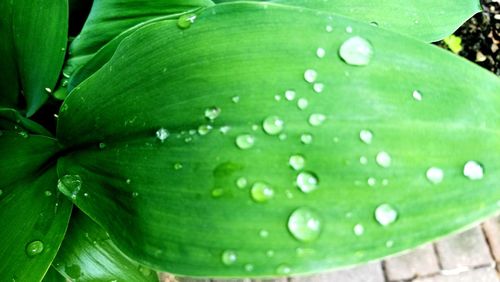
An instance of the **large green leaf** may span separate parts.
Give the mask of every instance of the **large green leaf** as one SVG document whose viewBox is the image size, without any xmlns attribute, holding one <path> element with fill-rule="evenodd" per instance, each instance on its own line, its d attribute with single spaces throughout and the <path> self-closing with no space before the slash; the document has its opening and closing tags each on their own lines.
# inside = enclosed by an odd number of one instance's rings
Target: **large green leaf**
<svg viewBox="0 0 500 282">
<path fill-rule="evenodd" d="M 50 267 L 43 279 L 42 282 L 67 282 L 66 278 L 61 275 L 54 267 Z"/>
<path fill-rule="evenodd" d="M 134 281 L 138 282 L 143 281 L 158 281 L 157 273 L 139 265 L 123 255 L 115 246 L 111 241 L 105 231 L 82 212 L 75 211 L 71 218 L 71 222 L 67 233 L 60 250 L 54 261 L 54 266 L 69 279 L 80 281 Z"/>
<path fill-rule="evenodd" d="M 72 43 L 70 49 L 70 59 L 68 60 L 65 72 L 70 74 L 79 67 L 83 65 L 104 45 L 122 32 L 142 22 L 161 16 L 177 14 L 202 7 L 213 5 L 212 1 L 208 0 L 193 0 L 175 1 L 153 0 L 95 0 L 92 7 L 91 12 L 81 32 Z"/>
<path fill-rule="evenodd" d="M 409 1 L 389 0 L 303 0 L 274 0 L 268 1 L 256 0 L 263 2 L 271 2 L 303 7 L 336 13 L 342 15 L 410 36 L 429 42 L 438 41 L 453 33 L 459 26 L 473 15 L 481 10 L 480 0 L 464 0 L 460 1 L 450 0 L 435 1 L 433 0 L 413 0 Z M 215 0 L 216 3 L 228 2 L 232 2 L 235 0 Z"/>
<path fill-rule="evenodd" d="M 48 136 L 53 135 L 42 126 L 35 122 L 27 118 L 26 118 L 17 111 L 13 109 L 7 108 L 0 108 L 0 130 L 8 130 L 21 132 L 23 131 L 27 131 L 27 133 L 31 133 L 43 135 Z"/>
<path fill-rule="evenodd" d="M 3 59 L 0 65 L 0 93 L 0 106 L 11 107 L 17 107 L 17 96 L 22 92 L 24 94 L 27 106 L 27 115 L 31 116 L 41 107 L 54 87 L 58 79 L 65 55 L 65 51 L 67 40 L 68 18 L 68 7 L 67 0 L 46 0 L 38 1 L 35 6 L 31 0 L 18 0 L 14 1 L 2 0 L 0 4 L 0 55 Z"/>
<path fill-rule="evenodd" d="M 152 23 L 123 40 L 111 60 L 74 90 L 63 104 L 59 117 L 58 136 L 69 152 L 57 162 L 59 175 L 82 180 L 80 190 L 62 187 L 65 193 L 74 196 L 74 203 L 104 227 L 117 246 L 133 259 L 172 273 L 199 276 L 257 276 L 311 272 L 360 263 L 405 250 L 454 232 L 499 211 L 499 137 L 500 80 L 490 73 L 437 47 L 338 16 L 290 7 L 247 3 L 219 5 L 206 10 L 189 29 L 181 31 L 171 21 Z M 363 36 L 373 47 L 373 57 L 367 66 L 348 65 L 338 55 L 340 45 L 352 36 Z M 322 223 L 319 237 L 314 241 L 315 232 L 295 231 L 300 241 L 286 228 L 291 214 L 300 207 L 312 210 Z M 297 172 L 288 165 L 293 154 L 305 156 L 305 172 L 312 172 L 319 180 L 318 189 L 306 194 L 296 186 Z M 384 227 L 374 219 L 374 211 L 385 202 L 397 211 L 397 221 Z M 254 201 L 250 189 L 260 182 L 274 188 L 274 198 L 266 202 Z M 263 120 L 278 115 L 284 122 L 284 134 L 270 135 L 262 131 Z M 471 160 L 481 162 L 485 173 L 482 179 L 472 180 L 463 175 L 464 164 Z M 434 185 L 426 177 L 427 170 L 434 166 L 443 170 L 445 179 Z M 243 151 L 235 143 L 244 133 L 255 137 L 255 145 Z M 317 71 L 315 87 L 303 79 L 307 69 Z M 381 206 L 378 220 L 384 222 L 396 214 Z M 358 138 L 362 129 L 373 132 L 371 143 L 365 135 L 366 145 Z M 325 115 L 326 120 L 319 126 L 310 126 L 322 119 L 315 113 Z M 431 180 L 439 179 L 439 170 L 431 170 Z M 389 152 L 392 162 L 387 168 L 387 156 L 379 152 Z M 369 53 L 366 47 L 347 51 Z M 327 25 L 337 26 L 329 33 L 324 30 Z M 304 106 L 305 98 L 309 105 L 301 111 L 297 104 Z M 478 177 L 481 167 L 472 165 Z M 346 55 L 347 60 L 364 57 Z M 218 115 L 211 123 L 205 116 L 214 117 Z M 258 200 L 258 188 L 252 188 Z M 349 25 L 353 33 L 344 32 Z M 312 134 L 310 145 L 306 134 Z"/>
<path fill-rule="evenodd" d="M 11 131 L 3 131 L 0 137 L 0 170 L 2 174 L 0 181 L 0 234 L 2 241 L 0 245 L 0 276 L 7 281 L 40 281 L 50 266 L 52 261 L 56 255 L 65 233 L 72 207 L 71 202 L 61 195 L 57 189 L 57 175 L 53 158 L 60 148 L 56 141 L 48 137 L 15 133 Z"/>
</svg>

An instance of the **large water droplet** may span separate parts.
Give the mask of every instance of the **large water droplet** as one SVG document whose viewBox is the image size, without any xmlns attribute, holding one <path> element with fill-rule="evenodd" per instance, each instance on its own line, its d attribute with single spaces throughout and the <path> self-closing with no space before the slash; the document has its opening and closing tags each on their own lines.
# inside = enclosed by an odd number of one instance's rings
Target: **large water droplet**
<svg viewBox="0 0 500 282">
<path fill-rule="evenodd" d="M 290 232 L 297 240 L 305 242 L 309 242 L 313 241 L 319 237 L 321 230 L 321 225 L 319 217 L 317 213 L 312 210 L 308 208 L 303 207 L 295 210 L 290 216 L 288 222 L 288 228 Z"/>
<path fill-rule="evenodd" d="M 373 139 L 373 133 L 369 130 L 363 129 L 365 130 L 361 130 L 359 134 L 359 137 L 361 141 L 367 144 L 371 144 L 371 143 Z"/>
<path fill-rule="evenodd" d="M 292 155 L 289 159 L 289 164 L 293 169 L 298 171 L 299 170 L 303 169 L 305 165 L 305 158 L 301 155 Z"/>
<path fill-rule="evenodd" d="M 302 192 L 307 193 L 312 192 L 312 191 L 317 189 L 319 184 L 319 181 L 316 175 L 310 172 L 302 172 L 298 174 L 296 181 L 296 183 L 299 188 Z"/>
<path fill-rule="evenodd" d="M 212 121 L 216 119 L 220 114 L 221 113 L 221 109 L 217 107 L 210 107 L 205 110 L 205 116 L 208 120 Z"/>
<path fill-rule="evenodd" d="M 364 228 L 362 224 L 356 224 L 353 229 L 354 234 L 357 236 L 361 236 L 364 232 Z"/>
<path fill-rule="evenodd" d="M 326 120 L 326 116 L 324 114 L 314 113 L 312 114 L 311 114 L 308 121 L 311 126 L 319 126 Z"/>
<path fill-rule="evenodd" d="M 438 184 L 442 182 L 444 177 L 444 173 L 442 169 L 435 167 L 430 167 L 426 172 L 426 177 L 428 180 L 429 181 L 434 184 Z"/>
<path fill-rule="evenodd" d="M 235 251 L 229 250 L 227 250 L 222 253 L 222 258 L 221 256 L 222 262 L 226 265 L 230 265 L 234 264 L 237 260 L 237 255 Z"/>
<path fill-rule="evenodd" d="M 275 135 L 280 133 L 283 129 L 284 125 L 284 121 L 278 117 L 276 116 L 271 116 L 266 118 L 263 122 L 263 128 L 266 133 L 271 135 Z"/>
<path fill-rule="evenodd" d="M 81 177 L 78 175 L 65 175 L 58 180 L 58 184 L 57 186 L 60 192 L 74 200 L 75 199 L 77 198 L 77 194 L 78 194 L 81 188 L 82 182 Z"/>
<path fill-rule="evenodd" d="M 241 177 L 236 180 L 236 186 L 241 189 L 245 188 L 247 186 L 248 182 L 246 178 L 245 177 Z"/>
<path fill-rule="evenodd" d="M 317 72 L 315 70 L 311 69 L 307 69 L 304 73 L 304 79 L 309 83 L 314 83 L 316 81 L 317 77 Z"/>
<path fill-rule="evenodd" d="M 283 264 L 279 265 L 276 269 L 276 273 L 280 275 L 286 275 L 291 273 L 291 269 L 288 265 Z"/>
<path fill-rule="evenodd" d="M 300 138 L 300 139 L 302 143 L 307 145 L 311 144 L 313 140 L 313 136 L 310 134 L 302 134 Z"/>
<path fill-rule="evenodd" d="M 255 182 L 257 183 L 254 183 L 251 189 L 251 196 L 254 201 L 259 202 L 266 202 L 270 200 L 274 197 L 274 190 L 268 185 L 264 183 L 260 182 Z"/>
<path fill-rule="evenodd" d="M 390 166 L 392 161 L 391 157 L 390 156 L 387 152 L 383 151 L 380 151 L 376 156 L 376 161 L 379 166 L 386 168 Z"/>
<path fill-rule="evenodd" d="M 340 57 L 348 64 L 351 65 L 361 66 L 369 64 L 370 61 L 373 55 L 373 48 L 370 42 L 363 38 L 358 36 L 354 36 L 346 40 L 341 46 L 339 52 Z"/>
<path fill-rule="evenodd" d="M 375 218 L 378 223 L 384 226 L 390 225 L 391 224 L 395 222 L 398 216 L 397 212 L 391 205 L 387 204 L 381 204 L 376 208 L 375 213 Z"/>
<path fill-rule="evenodd" d="M 196 14 L 190 13 L 189 14 L 185 14 L 179 17 L 178 21 L 177 22 L 177 26 L 182 29 L 186 29 L 188 28 L 195 22 L 196 18 Z"/>
<path fill-rule="evenodd" d="M 35 256 L 41 253 L 44 249 L 44 245 L 42 241 L 36 240 L 37 241 L 33 241 L 27 244 L 25 250 L 26 254 L 31 257 Z"/>
<path fill-rule="evenodd" d="M 483 166 L 479 163 L 471 160 L 467 162 L 464 166 L 463 172 L 464 176 L 470 179 L 471 180 L 479 180 L 483 178 L 484 176 L 484 170 Z"/>
<path fill-rule="evenodd" d="M 241 149 L 246 150 L 244 149 L 249 149 L 254 146 L 255 142 L 255 137 L 252 137 L 254 136 L 247 134 L 243 134 L 245 135 L 241 135 L 237 136 L 236 141 L 236 145 Z"/>
<path fill-rule="evenodd" d="M 168 138 L 170 134 L 169 131 L 163 128 L 160 128 L 160 129 L 156 131 L 156 135 L 157 139 L 159 139 L 162 143 Z"/>
<path fill-rule="evenodd" d="M 301 110 L 303 110 L 307 108 L 309 103 L 308 104 L 308 100 L 305 98 L 301 98 L 299 99 L 298 99 L 297 103 L 297 107 Z"/>
</svg>

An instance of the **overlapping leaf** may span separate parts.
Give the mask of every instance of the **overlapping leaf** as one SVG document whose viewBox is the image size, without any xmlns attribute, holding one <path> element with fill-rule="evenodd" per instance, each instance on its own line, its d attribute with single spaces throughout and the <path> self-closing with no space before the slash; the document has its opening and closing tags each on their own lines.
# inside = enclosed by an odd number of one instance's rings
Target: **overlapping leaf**
<svg viewBox="0 0 500 282">
<path fill-rule="evenodd" d="M 59 117 L 58 136 L 69 151 L 58 163 L 58 174 L 82 178 L 81 188 L 74 200 L 75 204 L 102 225 L 119 248 L 131 258 L 166 271 L 195 276 L 261 276 L 311 272 L 360 263 L 408 249 L 461 229 L 499 211 L 500 192 L 498 188 L 500 159 L 496 152 L 500 146 L 499 126 L 500 82 L 497 77 L 438 48 L 364 24 L 330 14 L 281 6 L 245 3 L 220 5 L 209 9 L 188 29 L 182 32 L 170 21 L 154 23 L 138 30 L 123 41 L 110 61 L 76 88 L 64 103 Z M 372 47 L 373 57 L 367 66 L 348 65 L 338 55 L 340 45 L 353 36 L 363 36 Z M 288 228 L 291 214 L 302 207 L 316 214 L 311 226 L 299 222 L 300 231 Z M 274 115 L 284 122 L 282 134 L 270 135 L 262 130 L 263 122 Z M 262 182 L 275 191 L 271 200 L 260 202 L 263 196 L 252 186 Z M 292 155 L 302 155 L 306 166 L 295 171 L 288 162 Z M 443 180 L 426 174 L 432 166 L 443 172 Z M 303 182 L 297 176 L 306 171 L 318 181 Z M 469 161 L 477 161 L 474 171 L 464 174 L 464 164 Z M 374 135 L 364 142 L 358 138 L 363 129 Z M 310 229 L 320 229 L 318 238 L 303 236 Z M 362 45 L 350 52 L 366 54 L 369 47 Z M 375 210 L 385 204 L 390 206 L 375 219 Z M 318 187 L 307 194 L 304 184 Z M 330 33 L 324 30 L 326 26 L 335 26 Z M 254 137 L 253 147 L 246 136 Z"/>
</svg>

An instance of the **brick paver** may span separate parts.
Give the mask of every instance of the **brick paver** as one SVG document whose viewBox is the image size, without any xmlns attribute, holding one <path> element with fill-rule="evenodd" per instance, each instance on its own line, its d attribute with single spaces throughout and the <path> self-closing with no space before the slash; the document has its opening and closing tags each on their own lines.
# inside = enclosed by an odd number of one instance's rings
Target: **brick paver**
<svg viewBox="0 0 500 282">
<path fill-rule="evenodd" d="M 380 262 L 376 262 L 359 266 L 351 269 L 342 270 L 331 272 L 329 272 L 311 276 L 303 277 L 292 278 L 290 282 L 341 282 L 345 281 L 354 282 L 385 282 L 382 266 Z"/>
<path fill-rule="evenodd" d="M 468 271 L 454 275 L 441 275 L 420 279 L 415 280 L 412 282 L 496 282 L 500 281 L 497 272 L 492 268 L 479 268 L 481 269 L 476 269 Z"/>
<path fill-rule="evenodd" d="M 439 264 L 434 248 L 432 244 L 428 244 L 413 251 L 406 254 L 387 259 L 385 262 L 385 269 L 387 277 L 389 281 L 406 280 L 413 278 L 432 275 L 437 273 L 440 271 Z"/>
<path fill-rule="evenodd" d="M 496 261 L 500 263 L 500 216 L 498 216 L 498 217 L 487 220 L 483 225 L 483 229 L 487 238 L 491 251 L 492 254 Z"/>
</svg>

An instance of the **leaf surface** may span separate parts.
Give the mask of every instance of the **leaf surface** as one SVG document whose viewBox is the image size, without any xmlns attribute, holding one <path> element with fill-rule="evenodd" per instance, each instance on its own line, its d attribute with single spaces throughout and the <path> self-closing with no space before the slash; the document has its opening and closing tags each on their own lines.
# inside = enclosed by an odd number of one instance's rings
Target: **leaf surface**
<svg viewBox="0 0 500 282">
<path fill-rule="evenodd" d="M 81 176 L 82 187 L 73 203 L 103 226 L 117 246 L 134 260 L 176 274 L 211 277 L 262 276 L 307 273 L 357 264 L 406 250 L 457 231 L 498 212 L 500 196 L 498 187 L 500 158 L 496 152 L 500 146 L 499 126 L 500 82 L 494 75 L 437 47 L 338 16 L 282 6 L 246 3 L 220 5 L 206 10 L 189 29 L 181 30 L 170 20 L 147 25 L 122 41 L 110 61 L 77 87 L 67 98 L 59 115 L 58 136 L 69 152 L 57 162 L 59 175 Z M 373 56 L 366 66 L 347 65 L 338 55 L 341 46 L 354 36 L 362 36 L 372 47 Z M 281 134 L 271 135 L 263 131 L 263 121 L 276 115 L 284 122 Z M 431 166 L 438 168 L 445 174 L 441 182 L 434 185 L 426 175 Z M 484 176 L 476 181 L 464 176 L 464 165 L 470 160 L 482 164 L 466 174 L 477 178 L 482 167 Z M 294 171 L 289 160 L 294 155 L 304 156 L 305 166 Z M 312 218 L 290 222 L 291 215 L 297 210 Z M 272 199 L 262 202 L 268 193 L 259 183 L 267 184 L 274 192 Z M 255 142 L 251 148 L 243 150 L 248 140 L 245 135 L 253 136 Z M 347 50 L 367 54 L 367 46 Z M 272 132 L 278 123 L 267 123 L 267 132 Z M 372 132 L 371 140 L 363 133 L 364 143 L 360 139 L 360 132 Z M 316 190 L 313 181 L 301 172 L 307 172 L 316 178 Z M 305 82 L 312 79 L 311 70 L 316 72 L 315 84 Z M 337 27 L 329 33 L 324 28 L 330 24 Z M 345 33 L 346 26 L 354 28 L 352 33 Z"/>
</svg>

